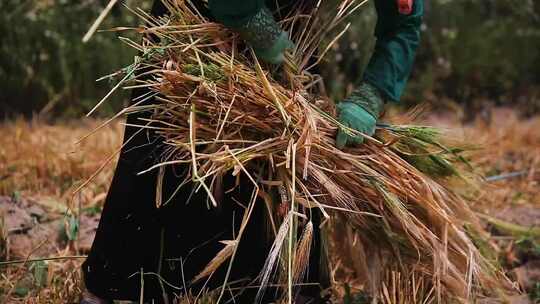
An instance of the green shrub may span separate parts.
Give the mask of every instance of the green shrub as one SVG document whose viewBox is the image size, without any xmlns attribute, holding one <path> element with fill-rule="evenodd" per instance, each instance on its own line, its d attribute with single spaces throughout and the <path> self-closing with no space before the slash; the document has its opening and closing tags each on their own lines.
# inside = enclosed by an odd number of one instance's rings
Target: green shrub
<svg viewBox="0 0 540 304">
<path fill-rule="evenodd" d="M 0 82 L 2 87 L 0 97 L 0 117 L 22 113 L 26 115 L 40 111 L 45 107 L 52 109 L 52 113 L 70 116 L 79 115 L 87 110 L 109 90 L 111 84 L 94 82 L 97 78 L 127 64 L 132 60 L 134 53 L 132 49 L 120 43 L 115 34 L 98 34 L 87 44 L 81 43 L 82 37 L 101 11 L 104 3 L 93 1 L 68 1 L 64 0 L 38 1 L 3 0 L 0 4 L 0 30 L 3 36 L 0 46 Z M 136 23 L 134 16 L 128 13 L 117 11 L 106 19 L 101 28 L 109 28 L 113 26 Z M 118 94 L 111 104 L 119 105 L 126 96 Z M 110 111 L 113 107 L 105 106 L 104 111 Z"/>
</svg>

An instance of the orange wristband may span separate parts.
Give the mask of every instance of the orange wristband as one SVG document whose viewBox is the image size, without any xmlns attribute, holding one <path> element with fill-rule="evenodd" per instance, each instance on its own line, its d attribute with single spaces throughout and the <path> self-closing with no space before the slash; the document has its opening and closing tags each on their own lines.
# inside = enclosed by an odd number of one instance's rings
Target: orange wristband
<svg viewBox="0 0 540 304">
<path fill-rule="evenodd" d="M 411 14 L 413 9 L 413 0 L 397 0 L 398 8 L 400 14 L 407 15 Z"/>
</svg>

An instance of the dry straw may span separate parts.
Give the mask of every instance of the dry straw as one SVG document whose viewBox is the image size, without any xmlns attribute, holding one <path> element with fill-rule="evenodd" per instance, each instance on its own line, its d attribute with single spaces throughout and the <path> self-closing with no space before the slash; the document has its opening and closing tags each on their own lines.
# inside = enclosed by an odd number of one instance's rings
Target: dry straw
<svg viewBox="0 0 540 304">
<path fill-rule="evenodd" d="M 431 298 L 439 302 L 467 302 L 484 296 L 501 296 L 504 285 L 497 269 L 482 256 L 469 235 L 481 232 L 476 218 L 465 202 L 448 187 L 446 181 L 460 174 L 453 164 L 460 160 L 459 151 L 440 144 L 438 131 L 429 127 L 380 125 L 377 134 L 362 146 L 343 150 L 336 149 L 334 138 L 338 128 L 333 103 L 320 97 L 321 78 L 311 72 L 342 33 L 338 26 L 366 1 L 344 0 L 329 9 L 322 0 L 313 6 L 298 4 L 292 14 L 280 17 L 296 46 L 282 68 L 262 65 L 236 34 L 202 16 L 189 1 L 164 0 L 170 14 L 157 18 L 139 10 L 134 11 L 147 26 L 135 30 L 144 35 L 141 43 L 124 40 L 142 53 L 125 71 L 124 81 L 131 80 L 130 88 L 147 86 L 157 97 L 152 105 L 137 103 L 123 112 L 152 111 L 154 116 L 149 121 L 140 121 L 140 128 L 150 128 L 164 138 L 169 148 L 159 163 L 147 170 L 156 170 L 167 165 L 186 164 L 192 168 L 184 184 L 191 179 L 199 190 L 208 192 L 209 203 L 216 205 L 220 203 L 212 194 L 219 177 L 227 174 L 242 175 L 255 185 L 252 201 L 246 203 L 247 208 L 238 237 L 240 239 L 255 203 L 266 202 L 270 211 L 285 203 L 287 212 L 271 214 L 276 239 L 261 274 L 261 295 L 267 284 L 283 283 L 283 301 L 292 302 L 295 288 L 304 278 L 313 230 L 312 222 L 300 226 L 315 208 L 328 220 L 334 213 L 342 213 L 356 232 L 364 262 L 368 286 L 386 302 L 426 301 Z M 220 266 L 231 267 L 238 241 L 230 241 L 198 278 L 209 275 Z M 281 201 L 271 201 L 281 188 Z M 359 135 L 353 130 L 347 129 L 352 135 Z"/>
</svg>

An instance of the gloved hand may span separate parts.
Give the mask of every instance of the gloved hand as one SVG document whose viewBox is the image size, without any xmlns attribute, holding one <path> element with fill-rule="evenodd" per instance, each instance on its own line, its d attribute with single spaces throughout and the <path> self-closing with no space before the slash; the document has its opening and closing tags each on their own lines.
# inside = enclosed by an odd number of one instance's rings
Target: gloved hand
<svg viewBox="0 0 540 304">
<path fill-rule="evenodd" d="M 244 40 L 252 46 L 258 58 L 268 63 L 279 64 L 283 62 L 285 50 L 294 48 L 293 42 L 288 38 L 288 34 L 284 31 L 281 28 L 274 18 L 272 14 L 268 8 L 264 7 L 252 17 L 242 26 L 236 29 Z"/>
<path fill-rule="evenodd" d="M 381 95 L 378 89 L 364 81 L 360 87 L 351 94 L 348 98 L 337 105 L 339 113 L 338 119 L 341 124 L 369 136 L 374 134 L 377 121 L 384 107 L 384 103 Z M 358 144 L 362 144 L 364 139 L 361 135 L 356 136 L 347 134 L 345 130 L 340 128 L 336 138 L 336 144 L 337 148 L 341 149 L 348 145 Z"/>
</svg>

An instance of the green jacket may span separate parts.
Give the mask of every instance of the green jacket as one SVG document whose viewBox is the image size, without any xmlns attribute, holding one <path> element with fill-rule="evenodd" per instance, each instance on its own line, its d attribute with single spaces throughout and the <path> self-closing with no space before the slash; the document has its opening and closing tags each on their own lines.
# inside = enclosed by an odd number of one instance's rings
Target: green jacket
<svg viewBox="0 0 540 304">
<path fill-rule="evenodd" d="M 393 101 L 399 101 L 411 71 L 415 55 L 420 39 L 420 31 L 423 14 L 423 0 L 414 0 L 413 12 L 409 15 L 403 15 L 399 13 L 396 0 L 374 0 L 378 16 L 375 34 L 377 41 L 373 55 L 364 74 L 364 80 L 379 89 L 386 99 Z M 209 6 L 212 13 L 218 21 L 229 27 L 237 27 L 241 26 L 261 9 L 265 4 L 265 0 L 209 0 Z"/>
</svg>

